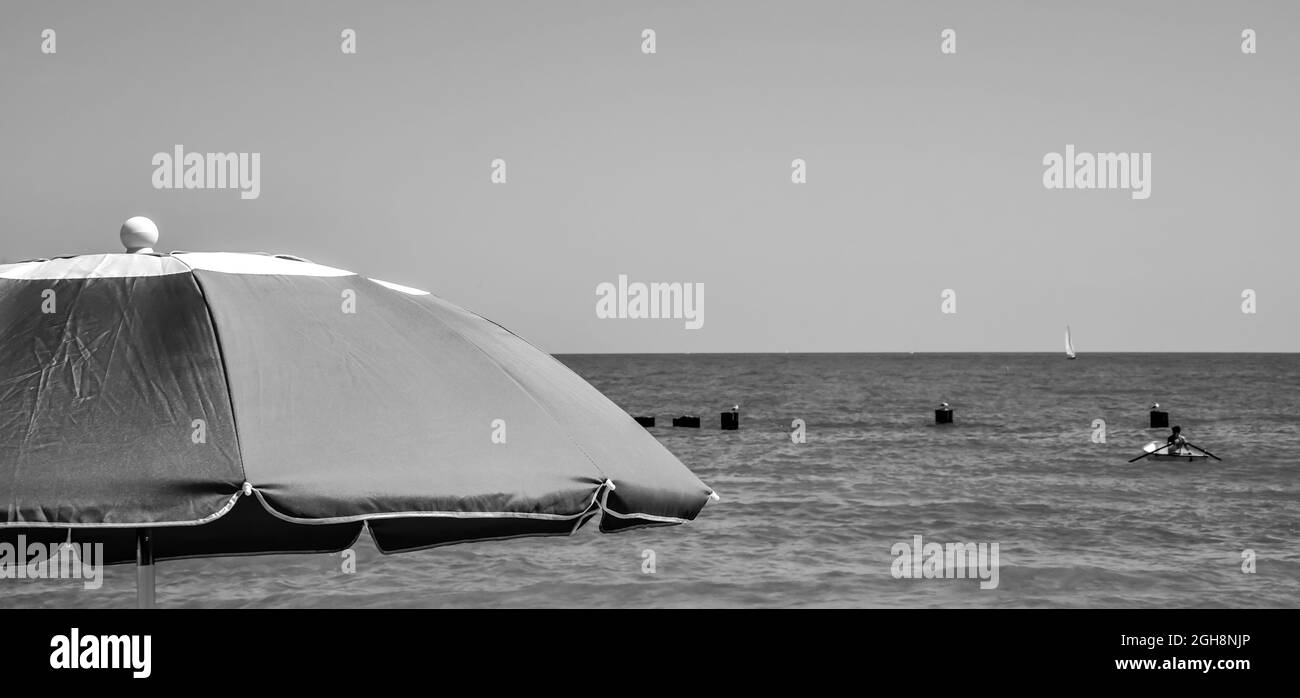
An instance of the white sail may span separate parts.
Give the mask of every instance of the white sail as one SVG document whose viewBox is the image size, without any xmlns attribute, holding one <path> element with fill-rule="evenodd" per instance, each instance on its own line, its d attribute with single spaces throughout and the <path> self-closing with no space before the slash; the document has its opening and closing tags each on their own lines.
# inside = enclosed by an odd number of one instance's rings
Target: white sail
<svg viewBox="0 0 1300 698">
<path fill-rule="evenodd" d="M 1065 344 L 1066 356 L 1070 358 L 1075 358 L 1075 352 L 1072 344 L 1069 327 L 1067 326 L 1065 334 Z"/>
</svg>

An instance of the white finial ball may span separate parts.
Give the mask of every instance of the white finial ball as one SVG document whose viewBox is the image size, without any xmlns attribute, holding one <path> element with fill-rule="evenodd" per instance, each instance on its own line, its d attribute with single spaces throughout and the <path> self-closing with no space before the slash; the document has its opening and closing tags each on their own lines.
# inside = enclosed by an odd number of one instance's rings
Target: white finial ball
<svg viewBox="0 0 1300 698">
<path fill-rule="evenodd" d="M 153 221 L 146 217 L 136 216 L 125 221 L 120 230 L 120 238 L 122 243 L 130 253 L 153 253 L 153 246 L 157 243 L 159 236 L 158 228 Z"/>
</svg>

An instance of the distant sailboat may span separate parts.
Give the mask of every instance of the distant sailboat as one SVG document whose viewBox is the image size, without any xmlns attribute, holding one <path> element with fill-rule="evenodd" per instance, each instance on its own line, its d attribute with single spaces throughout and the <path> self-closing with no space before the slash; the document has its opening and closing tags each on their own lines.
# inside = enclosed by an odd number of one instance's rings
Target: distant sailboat
<svg viewBox="0 0 1300 698">
<path fill-rule="evenodd" d="M 1065 344 L 1066 358 L 1072 360 L 1077 358 L 1072 344 L 1069 325 L 1067 325 L 1065 333 Z"/>
</svg>

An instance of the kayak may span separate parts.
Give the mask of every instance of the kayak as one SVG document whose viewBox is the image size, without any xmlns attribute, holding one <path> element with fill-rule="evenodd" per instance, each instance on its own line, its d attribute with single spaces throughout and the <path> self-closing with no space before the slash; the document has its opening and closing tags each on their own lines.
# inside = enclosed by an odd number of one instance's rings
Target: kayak
<svg viewBox="0 0 1300 698">
<path fill-rule="evenodd" d="M 1159 454 L 1148 454 L 1146 459 L 1152 461 L 1199 462 L 1206 461 L 1210 458 L 1208 455 L 1196 453 L 1186 454 L 1171 454 L 1161 453 Z"/>
<path fill-rule="evenodd" d="M 1168 453 L 1167 449 L 1157 453 L 1152 453 L 1158 449 L 1164 449 L 1166 445 L 1152 440 L 1143 448 L 1147 452 L 1145 459 L 1150 461 L 1171 462 L 1186 462 L 1190 463 L 1208 461 L 1210 456 L 1190 446 L 1185 446 L 1182 452 L 1175 454 Z"/>
</svg>

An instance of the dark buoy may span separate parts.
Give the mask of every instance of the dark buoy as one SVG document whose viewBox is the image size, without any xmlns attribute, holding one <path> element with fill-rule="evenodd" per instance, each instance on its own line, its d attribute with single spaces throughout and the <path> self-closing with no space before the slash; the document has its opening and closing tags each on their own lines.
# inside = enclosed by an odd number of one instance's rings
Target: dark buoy
<svg viewBox="0 0 1300 698">
<path fill-rule="evenodd" d="M 1167 411 L 1159 410 L 1159 403 L 1154 403 L 1150 409 L 1150 428 L 1154 429 L 1159 428 L 1169 428 L 1169 415 Z"/>
<path fill-rule="evenodd" d="M 739 418 L 738 405 L 734 405 L 730 412 L 725 412 L 721 413 L 721 430 L 738 430 L 739 426 Z"/>
<path fill-rule="evenodd" d="M 672 420 L 672 427 L 700 428 L 700 417 L 685 415 L 680 417 L 674 417 Z"/>
<path fill-rule="evenodd" d="M 641 426 L 649 428 L 655 426 L 655 417 L 651 416 L 637 416 L 633 418 Z"/>
<path fill-rule="evenodd" d="M 952 424 L 954 416 L 953 413 L 953 409 L 946 402 L 941 404 L 939 408 L 935 410 L 935 424 Z"/>
</svg>

